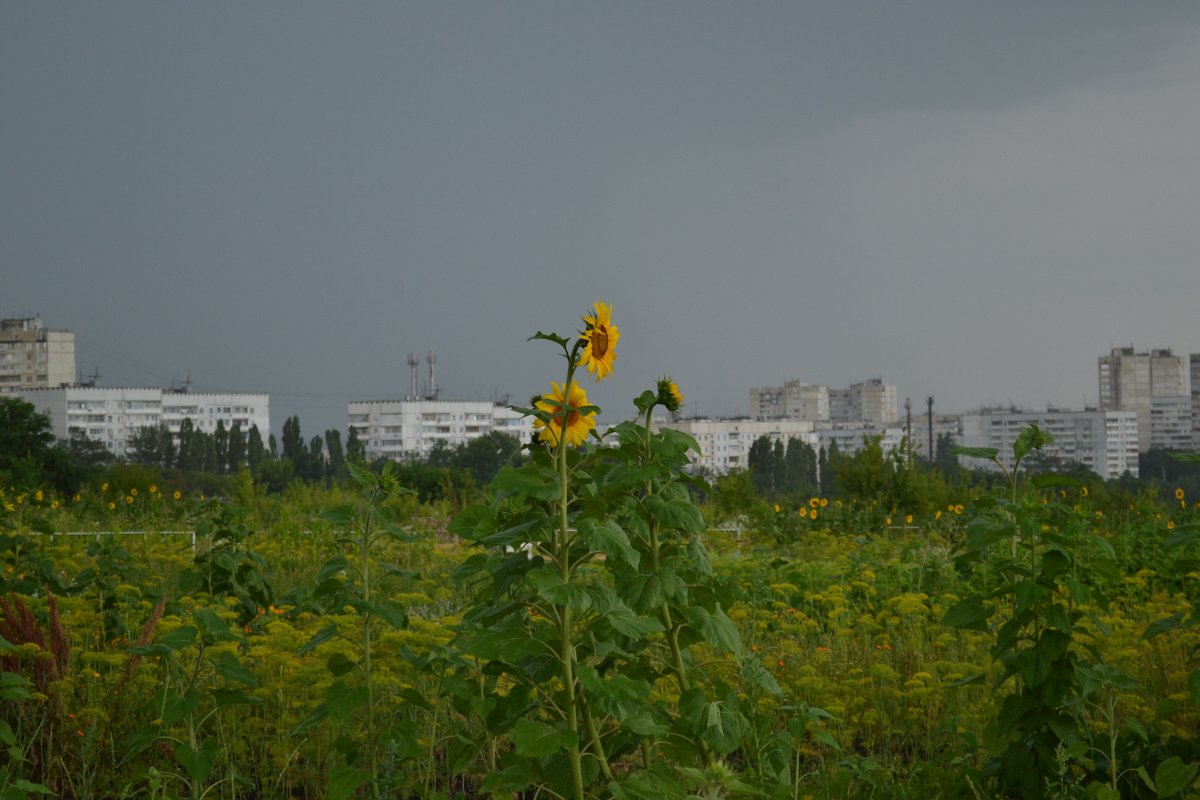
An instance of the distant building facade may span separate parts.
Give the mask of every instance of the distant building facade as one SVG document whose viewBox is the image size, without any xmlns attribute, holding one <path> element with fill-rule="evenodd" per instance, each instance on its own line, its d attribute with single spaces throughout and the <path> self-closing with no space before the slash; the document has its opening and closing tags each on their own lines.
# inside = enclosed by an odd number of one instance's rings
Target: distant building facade
<svg viewBox="0 0 1200 800">
<path fill-rule="evenodd" d="M 424 399 L 353 401 L 348 403 L 349 428 L 355 431 L 369 459 L 384 458 L 399 460 L 426 457 L 439 441 L 451 446 L 461 445 L 492 432 L 506 433 L 523 442 L 528 441 L 533 434 L 532 417 L 525 417 L 509 408 L 489 401 L 459 401 Z"/>
<path fill-rule="evenodd" d="M 770 420 L 754 420 L 746 418 L 721 419 L 695 418 L 664 420 L 655 418 L 655 428 L 668 428 L 689 434 L 696 440 L 701 453 L 689 452 L 693 468 L 711 475 L 724 474 L 732 470 L 748 468 L 749 452 L 755 441 L 761 437 L 785 443 L 791 439 L 798 439 L 817 449 L 819 445 L 815 422 L 804 420 L 774 419 Z"/>
<path fill-rule="evenodd" d="M 164 425 L 177 435 L 183 418 L 191 419 L 195 430 L 213 433 L 220 421 L 228 431 L 237 423 L 244 434 L 256 425 L 265 437 L 270 432 L 269 395 L 236 393 L 177 393 L 156 388 L 86 387 L 55 388 L 23 391 L 21 397 L 50 418 L 54 435 L 61 440 L 69 439 L 74 430 L 106 446 L 115 456 L 123 458 L 132 454 L 128 442 L 140 428 Z"/>
<path fill-rule="evenodd" d="M 845 389 L 829 390 L 829 421 L 835 423 L 867 423 L 879 426 L 893 425 L 897 420 L 898 412 L 896 386 L 884 382 L 880 377 L 853 384 Z"/>
<path fill-rule="evenodd" d="M 76 378 L 75 334 L 70 330 L 46 329 L 40 316 L 0 320 L 0 394 L 14 394 L 27 389 L 56 388 L 73 384 Z"/>
<path fill-rule="evenodd" d="M 1165 408 L 1186 401 L 1190 410 L 1184 359 L 1173 354 L 1170 348 L 1136 352 L 1133 347 L 1112 349 L 1110 355 L 1098 358 L 1099 406 L 1101 411 L 1116 410 L 1137 412 L 1139 451 L 1144 452 L 1155 446 L 1156 438 L 1153 428 L 1156 418 L 1162 423 L 1173 427 L 1177 422 Z M 1156 416 L 1154 412 L 1155 399 L 1174 398 L 1160 405 L 1160 413 Z M 1172 434 L 1163 431 L 1156 439 L 1162 441 L 1171 438 Z"/>
<path fill-rule="evenodd" d="M 1191 448 L 1200 453 L 1200 354 L 1190 354 L 1190 380 L 1192 423 L 1192 439 Z"/>
<path fill-rule="evenodd" d="M 1003 410 L 988 410 L 962 415 L 962 445 L 966 447 L 989 447 L 998 449 L 997 457 L 1006 469 L 1012 469 L 1014 460 L 1013 445 L 1022 430 L 1032 424 L 1053 436 L 1054 441 L 1042 450 L 1043 455 L 1081 464 L 1105 479 L 1117 478 L 1126 472 L 1138 477 L 1138 414 L 1131 410 L 1107 410 L 1061 411 L 1052 409 L 1042 412 Z M 989 462 L 961 456 L 960 463 L 971 468 L 993 468 Z"/>
<path fill-rule="evenodd" d="M 826 387 L 813 385 L 797 380 L 787 381 L 782 387 L 759 387 L 750 389 L 751 407 L 751 418 L 755 420 L 796 420 L 814 422 L 828 421 L 830 412 L 829 407 L 829 394 Z"/>
</svg>

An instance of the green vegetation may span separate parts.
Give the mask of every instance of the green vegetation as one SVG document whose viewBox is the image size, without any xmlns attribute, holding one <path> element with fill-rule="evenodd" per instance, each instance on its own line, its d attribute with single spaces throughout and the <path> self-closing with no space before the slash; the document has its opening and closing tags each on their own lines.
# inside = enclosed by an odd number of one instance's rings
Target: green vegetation
<svg viewBox="0 0 1200 800">
<path fill-rule="evenodd" d="M 643 798 L 1197 798 L 1200 769 L 1200 503 L 1184 484 L 1197 458 L 1161 464 L 1180 484 L 1147 486 L 1046 469 L 1037 457 L 1046 436 L 1032 427 L 1017 441 L 1013 472 L 980 475 L 955 467 L 947 450 L 933 465 L 883 451 L 876 440 L 851 456 L 793 445 L 757 444 L 750 472 L 723 476 L 710 486 L 684 469 L 696 442 L 676 431 L 651 432 L 655 407 L 678 408 L 680 389 L 667 378 L 635 399 L 629 420 L 600 438 L 592 431 L 595 412 L 575 373 L 610 374 L 617 334 L 607 308 L 598 303 L 577 338 L 537 333 L 566 357 L 565 380 L 531 404 L 539 436 L 521 450 L 502 436 L 435 451 L 424 463 L 363 465 L 361 444 L 331 432 L 305 443 L 295 417 L 286 424 L 281 454 L 252 430 L 170 438 L 148 431 L 135 463 L 110 464 L 79 442 L 55 446 L 45 420 L 8 401 L 0 455 L 0 800 L 38 796 L 70 798 Z M 964 450 L 961 455 L 995 460 L 995 451 Z"/>
</svg>

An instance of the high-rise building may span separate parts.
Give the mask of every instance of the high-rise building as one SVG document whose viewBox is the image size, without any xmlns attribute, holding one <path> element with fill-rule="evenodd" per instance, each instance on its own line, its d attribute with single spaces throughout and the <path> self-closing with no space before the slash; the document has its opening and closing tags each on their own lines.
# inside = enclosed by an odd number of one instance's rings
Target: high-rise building
<svg viewBox="0 0 1200 800">
<path fill-rule="evenodd" d="M 1044 412 L 1031 412 L 1007 410 L 988 410 L 962 415 L 962 444 L 967 447 L 989 447 L 998 449 L 997 458 L 1010 471 L 1014 465 L 1013 443 L 1023 429 L 1034 423 L 1053 437 L 1054 441 L 1043 448 L 1042 455 L 1081 464 L 1105 479 L 1118 478 L 1127 471 L 1135 477 L 1138 473 L 1138 414 L 1133 410 L 1085 411 L 1062 411 L 1051 409 Z M 959 461 L 965 466 L 984 469 L 995 468 L 990 462 L 963 456 Z"/>
<path fill-rule="evenodd" d="M 834 423 L 866 423 L 879 426 L 891 425 L 897 421 L 897 391 L 894 385 L 885 383 L 881 378 L 874 378 L 850 385 L 847 389 L 829 390 L 829 420 Z"/>
<path fill-rule="evenodd" d="M 0 320 L 0 394 L 13 394 L 27 389 L 54 388 L 74 384 L 76 371 L 75 335 L 72 331 L 47 329 L 40 316 Z"/>
<path fill-rule="evenodd" d="M 783 419 L 816 422 L 829 420 L 829 395 L 826 386 L 817 386 L 796 380 L 785 382 L 784 387 L 760 387 L 750 389 L 751 403 L 751 418 L 755 420 L 776 420 Z"/>
<path fill-rule="evenodd" d="M 502 432 L 525 442 L 533 433 L 532 417 L 525 417 L 509 408 L 489 401 L 452 401 L 425 399 L 411 400 L 352 401 L 348 403 L 349 428 L 356 432 L 368 458 L 385 458 L 396 460 L 426 457 L 439 441 L 451 446 L 461 445 L 492 432 Z"/>
<path fill-rule="evenodd" d="M 1144 452 L 1155 445 L 1154 426 L 1155 415 L 1153 409 L 1155 399 L 1176 398 L 1176 402 L 1165 405 L 1177 405 L 1180 398 L 1186 399 L 1188 394 L 1183 358 L 1173 354 L 1170 348 L 1136 352 L 1133 347 L 1112 349 L 1111 354 L 1098 358 L 1099 396 L 1099 410 L 1114 410 L 1135 411 L 1137 415 L 1139 452 Z M 1161 414 L 1157 417 L 1172 426 L 1176 424 L 1170 414 Z M 1170 436 L 1164 432 L 1159 438 Z"/>
</svg>

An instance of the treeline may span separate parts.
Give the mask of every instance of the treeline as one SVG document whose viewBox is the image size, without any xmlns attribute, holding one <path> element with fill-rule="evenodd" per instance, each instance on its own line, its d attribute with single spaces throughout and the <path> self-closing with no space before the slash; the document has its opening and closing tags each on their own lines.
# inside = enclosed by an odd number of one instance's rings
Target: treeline
<svg viewBox="0 0 1200 800">
<path fill-rule="evenodd" d="M 954 442 L 948 434 L 937 438 L 933 463 L 902 446 L 885 453 L 880 437 L 866 437 L 862 447 L 852 454 L 841 453 L 834 442 L 828 449 L 816 448 L 796 438 L 782 442 L 763 435 L 751 445 L 746 472 L 725 481 L 727 493 L 738 493 L 731 483 L 742 479 L 760 500 L 801 504 L 810 496 L 876 502 L 886 507 L 921 513 L 945 507 L 950 502 L 996 484 L 1002 477 L 996 472 L 962 467 L 953 452 Z M 1104 489 L 1114 497 L 1131 498 L 1143 493 L 1173 501 L 1178 490 L 1187 498 L 1200 497 L 1200 462 L 1176 452 L 1154 448 L 1139 455 L 1139 476 L 1135 478 L 1129 473 L 1107 482 L 1082 464 L 1034 453 L 1024 462 L 1026 475 L 1050 472 L 1065 474 L 1081 484 Z"/>
<path fill-rule="evenodd" d="M 344 443 L 340 430 L 330 429 L 305 441 L 298 416 L 289 417 L 284 423 L 281 441 L 268 432 L 265 439 L 256 425 L 244 432 L 238 423 L 227 429 L 221 420 L 212 433 L 199 429 L 187 418 L 175 434 L 165 426 L 139 428 L 128 440 L 125 458 L 117 458 L 102 444 L 77 431 L 65 442 L 56 442 L 49 418 L 20 398 L 0 398 L 0 489 L 31 490 L 46 488 L 71 496 L 86 482 L 101 483 L 116 472 L 137 468 L 145 482 L 169 476 L 173 485 L 210 495 L 230 494 L 235 475 L 248 475 L 269 493 L 281 492 L 294 482 L 334 485 L 349 479 L 349 462 L 380 470 L 383 459 L 368 464 L 364 446 L 352 427 Z M 426 457 L 403 462 L 395 470 L 402 482 L 426 501 L 445 497 L 464 498 L 487 484 L 503 464 L 518 464 L 522 457 L 520 441 L 503 433 L 493 432 L 457 446 L 439 442 Z"/>
<path fill-rule="evenodd" d="M 212 434 L 196 428 L 190 419 L 184 419 L 177 434 L 162 425 L 138 429 L 128 441 L 128 460 L 145 466 L 213 475 L 235 474 L 244 469 L 272 491 L 279 491 L 293 480 L 330 483 L 348 478 L 347 460 L 364 461 L 364 450 L 355 430 L 351 429 L 345 447 L 339 430 L 331 429 L 305 443 L 302 435 L 299 418 L 293 415 L 283 423 L 282 452 L 274 435 L 269 433 L 265 442 L 256 424 L 244 433 L 236 422 L 228 430 L 220 420 Z"/>
<path fill-rule="evenodd" d="M 751 484 L 760 497 L 773 501 L 789 500 L 799 502 L 816 496 L 874 500 L 890 507 L 904 508 L 917 512 L 934 510 L 944 505 L 966 479 L 965 471 L 959 468 L 952 455 L 949 437 L 940 438 L 937 444 L 938 457 L 933 464 L 908 453 L 904 446 L 885 454 L 881 437 L 866 437 L 862 447 L 852 454 L 842 453 L 834 441 L 829 448 L 816 448 L 800 439 L 792 438 L 785 442 L 762 436 L 752 444 L 748 457 L 748 473 Z"/>
</svg>

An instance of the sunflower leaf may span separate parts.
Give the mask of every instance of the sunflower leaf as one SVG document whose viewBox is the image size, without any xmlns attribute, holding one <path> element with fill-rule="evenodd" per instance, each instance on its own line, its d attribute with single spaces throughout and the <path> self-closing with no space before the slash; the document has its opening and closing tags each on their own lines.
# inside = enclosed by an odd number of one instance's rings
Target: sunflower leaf
<svg viewBox="0 0 1200 800">
<path fill-rule="evenodd" d="M 540 330 L 526 341 L 543 340 L 554 342 L 565 348 L 571 341 L 552 332 L 547 333 Z"/>
</svg>

